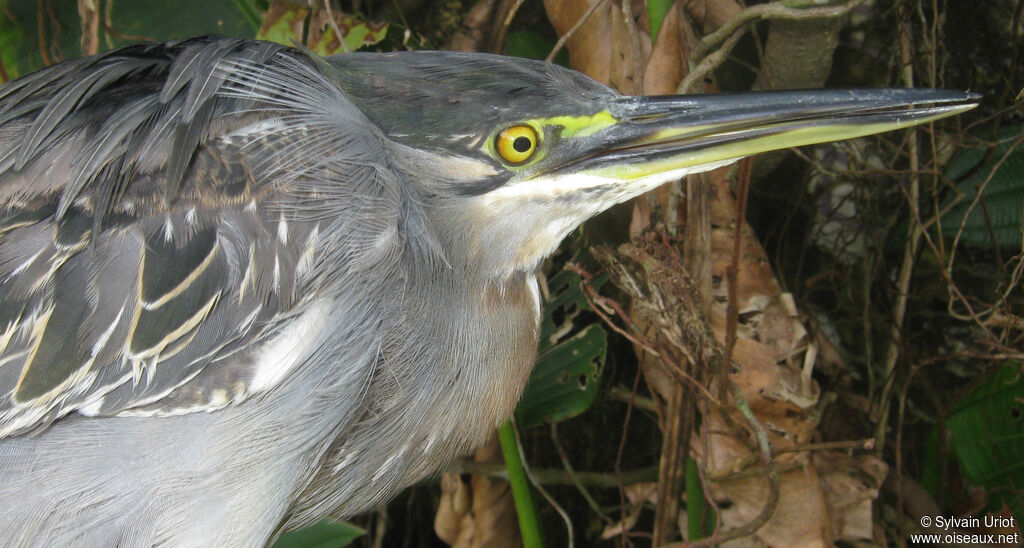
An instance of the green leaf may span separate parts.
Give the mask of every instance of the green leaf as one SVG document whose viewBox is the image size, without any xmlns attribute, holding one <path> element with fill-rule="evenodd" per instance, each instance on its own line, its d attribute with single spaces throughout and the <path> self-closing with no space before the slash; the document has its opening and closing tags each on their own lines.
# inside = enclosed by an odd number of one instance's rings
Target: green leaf
<svg viewBox="0 0 1024 548">
<path fill-rule="evenodd" d="M 650 23 L 650 34 L 652 43 L 656 43 L 660 28 L 666 16 L 674 1 L 675 0 L 648 0 L 647 4 L 648 8 L 648 16 Z"/>
<path fill-rule="evenodd" d="M 964 226 L 961 242 L 978 247 L 991 248 L 994 240 L 996 246 L 1016 248 L 1021 247 L 1022 229 L 1022 214 L 1024 210 L 1024 145 L 1018 146 L 1009 152 L 1012 146 L 1024 136 L 1024 126 L 1018 125 L 1001 129 L 995 137 L 996 144 L 989 153 L 988 148 L 965 148 L 958 151 L 947 165 L 947 175 L 952 181 L 967 176 L 956 186 L 963 196 L 942 219 L 942 232 L 944 236 L 954 237 L 977 194 L 978 187 L 991 177 L 982 194 L 981 200 L 971 211 Z"/>
<path fill-rule="evenodd" d="M 541 425 L 547 422 L 558 422 L 577 416 L 590 407 L 596 397 L 600 376 L 606 357 L 606 334 L 600 325 L 592 324 L 579 333 L 546 351 L 539 357 L 516 412 L 517 423 L 523 428 Z"/>
<path fill-rule="evenodd" d="M 3 65 L 5 79 L 0 77 L 0 83 L 15 79 L 19 76 L 30 71 L 29 67 L 23 66 L 25 52 L 19 51 L 19 47 L 28 40 L 20 28 L 0 10 L 0 61 Z"/>
<path fill-rule="evenodd" d="M 259 8 L 256 4 L 255 0 L 232 0 L 238 10 L 242 18 L 250 24 L 252 28 L 257 30 L 261 27 L 262 19 Z"/>
<path fill-rule="evenodd" d="M 35 2 L 0 0 L 3 9 L 0 9 L 0 54 L 8 79 L 12 80 L 46 66 L 43 55 L 44 50 L 50 64 L 80 55 L 80 34 L 81 22 L 78 16 L 75 0 L 59 0 L 55 2 L 49 15 L 42 40 L 37 22 L 38 11 L 43 6 Z M 45 47 L 41 48 L 40 41 L 45 42 Z M 62 32 L 54 32 L 60 28 Z"/>
<path fill-rule="evenodd" d="M 277 3 L 268 11 L 256 36 L 257 39 L 266 40 L 291 47 L 302 42 L 302 30 L 309 12 L 307 8 L 291 4 Z"/>
<path fill-rule="evenodd" d="M 505 47 L 505 55 L 534 59 L 544 59 L 553 46 L 550 42 L 536 33 L 531 31 L 524 30 L 520 31 L 511 32 L 506 36 Z"/>
<path fill-rule="evenodd" d="M 1000 370 L 967 396 L 954 410 L 946 423 L 952 434 L 952 447 L 966 477 L 974 484 L 988 488 L 990 508 L 998 508 L 1003 504 L 1008 505 L 1017 516 L 1024 516 L 1024 380 L 1020 362 L 1006 362 Z"/>
<path fill-rule="evenodd" d="M 539 60 L 545 59 L 555 45 L 537 33 L 529 30 L 522 30 L 509 33 L 506 37 L 504 51 L 506 55 Z M 557 64 L 564 66 L 568 66 L 569 59 L 567 50 L 563 48 L 553 61 Z"/>
<path fill-rule="evenodd" d="M 355 539 L 365 534 L 365 530 L 347 523 L 327 520 L 323 520 L 309 527 L 285 533 L 273 544 L 273 548 L 337 548 L 349 545 Z"/>
<path fill-rule="evenodd" d="M 215 34 L 228 37 L 249 38 L 253 36 L 253 27 L 234 2 L 227 2 L 204 0 L 165 0 L 157 4 L 150 2 L 115 2 L 112 11 L 112 26 L 119 34 L 110 38 L 114 46 L 136 43 L 144 38 L 159 41 L 179 39 L 208 34 Z M 70 2 L 70 14 L 78 16 L 74 2 Z M 106 40 L 101 29 L 100 45 L 103 50 L 106 45 Z M 72 28 L 77 29 L 81 22 L 76 20 Z M 78 30 L 74 34 L 77 40 Z"/>
</svg>

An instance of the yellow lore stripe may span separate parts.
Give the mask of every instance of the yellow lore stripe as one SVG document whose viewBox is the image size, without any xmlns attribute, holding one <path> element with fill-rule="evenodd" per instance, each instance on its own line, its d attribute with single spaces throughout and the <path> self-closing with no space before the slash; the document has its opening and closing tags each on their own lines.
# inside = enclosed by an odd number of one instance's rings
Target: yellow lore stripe
<svg viewBox="0 0 1024 548">
<path fill-rule="evenodd" d="M 548 126 L 561 126 L 561 137 L 587 137 L 615 124 L 619 121 L 606 109 L 592 115 L 572 116 L 567 115 L 527 120 L 526 123 L 541 127 Z"/>
</svg>

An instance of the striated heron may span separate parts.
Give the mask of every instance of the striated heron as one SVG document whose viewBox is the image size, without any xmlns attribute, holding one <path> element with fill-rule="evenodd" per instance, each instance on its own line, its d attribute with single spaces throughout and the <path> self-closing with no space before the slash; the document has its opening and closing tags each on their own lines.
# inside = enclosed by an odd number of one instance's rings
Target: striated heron
<svg viewBox="0 0 1024 548">
<path fill-rule="evenodd" d="M 0 87 L 0 541 L 7 546 L 261 546 L 282 531 L 311 523 L 325 515 L 346 516 L 366 511 L 478 445 L 512 412 L 533 364 L 540 306 L 535 269 L 570 231 L 592 215 L 671 180 L 763 151 L 860 136 L 935 120 L 973 108 L 978 96 L 961 92 L 904 89 L 813 91 L 654 97 L 625 97 L 573 71 L 541 62 L 479 54 L 434 52 L 351 54 L 322 59 L 271 43 L 206 37 L 170 43 L 136 45 L 50 67 Z"/>
</svg>

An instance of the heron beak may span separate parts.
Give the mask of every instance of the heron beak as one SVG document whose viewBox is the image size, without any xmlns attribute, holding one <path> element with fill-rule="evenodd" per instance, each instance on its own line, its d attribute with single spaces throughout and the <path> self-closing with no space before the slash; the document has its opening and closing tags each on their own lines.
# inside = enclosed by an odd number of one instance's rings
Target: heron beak
<svg viewBox="0 0 1024 548">
<path fill-rule="evenodd" d="M 773 150 L 858 137 L 922 124 L 957 114 L 978 106 L 979 94 L 930 89 L 873 89 L 867 90 L 773 91 L 748 93 L 677 96 L 623 97 L 608 110 L 617 122 L 593 134 L 594 145 L 589 154 L 585 153 L 551 170 L 551 174 L 571 172 L 584 173 L 627 181 L 671 173 L 679 176 L 720 166 L 752 154 Z"/>
</svg>

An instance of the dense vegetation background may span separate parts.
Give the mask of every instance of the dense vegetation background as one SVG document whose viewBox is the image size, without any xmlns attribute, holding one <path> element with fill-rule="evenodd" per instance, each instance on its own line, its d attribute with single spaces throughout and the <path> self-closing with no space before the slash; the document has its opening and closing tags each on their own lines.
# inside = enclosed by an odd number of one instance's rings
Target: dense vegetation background
<svg viewBox="0 0 1024 548">
<path fill-rule="evenodd" d="M 538 374 L 517 416 L 522 452 L 538 489 L 539 527 L 549 546 L 649 546 L 681 541 L 739 546 L 904 545 L 935 516 L 1015 517 L 997 527 L 960 527 L 961 534 L 1019 533 L 1024 510 L 1024 382 L 1021 378 L 1024 325 L 1021 288 L 1024 161 L 1021 98 L 1024 0 L 885 0 L 744 2 L 740 0 L 343 0 L 333 4 L 255 0 L 0 0 L 0 80 L 8 81 L 46 65 L 141 40 L 165 40 L 209 33 L 301 44 L 323 55 L 351 50 L 456 49 L 543 58 L 566 64 L 627 93 L 711 92 L 779 88 L 903 86 L 967 89 L 985 94 L 981 107 L 963 116 L 912 131 L 767 155 L 673 185 L 610 212 L 584 227 L 546 267 L 549 293 Z M 520 534 L 499 451 L 492 445 L 439 480 L 417 487 L 357 524 L 368 531 L 351 542 L 361 546 L 445 546 L 516 546 Z M 283 539 L 291 546 L 340 545 L 358 533 L 338 525 Z"/>
</svg>

